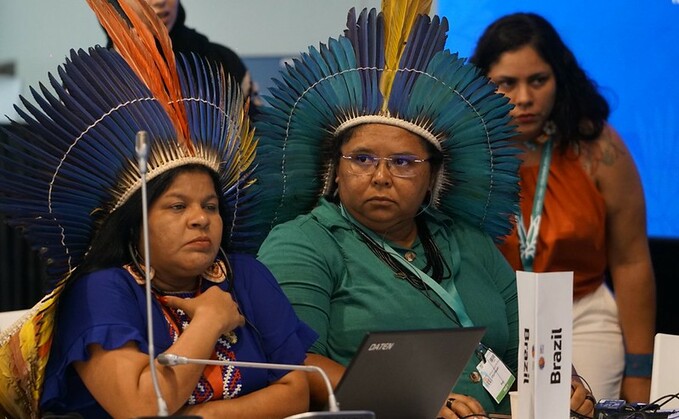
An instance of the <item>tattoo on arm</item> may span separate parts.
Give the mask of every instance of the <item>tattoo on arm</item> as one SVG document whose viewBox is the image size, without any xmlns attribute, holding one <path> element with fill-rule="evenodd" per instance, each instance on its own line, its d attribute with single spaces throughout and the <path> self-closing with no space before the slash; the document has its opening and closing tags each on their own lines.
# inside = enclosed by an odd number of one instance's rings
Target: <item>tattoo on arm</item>
<svg viewBox="0 0 679 419">
<path fill-rule="evenodd" d="M 619 156 L 623 155 L 624 151 L 613 141 L 609 132 L 606 132 L 603 140 L 601 144 L 601 161 L 605 166 L 610 166 L 614 165 Z"/>
</svg>

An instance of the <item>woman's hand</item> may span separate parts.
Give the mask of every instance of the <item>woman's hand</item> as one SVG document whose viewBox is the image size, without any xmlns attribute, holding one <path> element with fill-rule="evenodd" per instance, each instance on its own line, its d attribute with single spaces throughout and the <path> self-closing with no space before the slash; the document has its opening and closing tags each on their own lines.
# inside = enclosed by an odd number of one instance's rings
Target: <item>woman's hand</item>
<svg viewBox="0 0 679 419">
<path fill-rule="evenodd" d="M 582 415 L 589 417 L 593 417 L 596 400 L 592 394 L 587 389 L 582 382 L 577 376 L 573 376 L 571 382 L 571 386 L 570 409 Z"/>
<path fill-rule="evenodd" d="M 238 307 L 231 294 L 222 290 L 217 285 L 209 288 L 195 298 L 186 299 L 170 296 L 163 297 L 164 303 L 170 307 L 183 310 L 190 317 L 192 322 L 200 317 L 207 319 L 213 324 L 219 325 L 220 329 L 220 334 L 226 334 L 245 323 L 245 319 Z"/>
<path fill-rule="evenodd" d="M 460 394 L 451 393 L 443 406 L 439 412 L 437 418 L 454 419 L 465 417 L 469 417 L 474 414 L 483 415 L 482 417 L 486 417 L 484 409 L 478 401 L 472 397 Z"/>
<path fill-rule="evenodd" d="M 629 403 L 634 402 L 640 402 L 649 403 L 650 397 L 651 377 L 623 377 L 621 393 L 621 398 Z"/>
</svg>

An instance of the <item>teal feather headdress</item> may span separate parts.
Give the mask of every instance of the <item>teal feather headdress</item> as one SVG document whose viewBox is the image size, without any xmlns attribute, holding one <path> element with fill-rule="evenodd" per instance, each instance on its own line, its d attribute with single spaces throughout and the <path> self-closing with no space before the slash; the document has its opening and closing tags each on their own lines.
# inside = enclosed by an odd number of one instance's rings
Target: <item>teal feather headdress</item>
<svg viewBox="0 0 679 419">
<path fill-rule="evenodd" d="M 363 123 L 383 123 L 405 128 L 433 144 L 443 155 L 443 163 L 432 191 L 432 205 L 455 219 L 464 219 L 498 239 L 511 231 L 511 217 L 518 203 L 518 159 L 508 140 L 514 133 L 508 114 L 510 107 L 506 98 L 495 93 L 495 86 L 473 66 L 444 48 L 448 24 L 445 18 L 427 17 L 428 1 L 403 1 L 383 2 L 383 12 L 363 10 L 358 17 L 353 9 L 349 11 L 345 34 L 317 48 L 311 47 L 283 71 L 267 99 L 271 107 L 265 108 L 256 128 L 260 137 L 261 179 L 266 205 L 271 211 L 271 226 L 288 220 L 313 208 L 320 197 L 333 192 L 334 168 L 327 153 L 343 130 Z"/>
</svg>

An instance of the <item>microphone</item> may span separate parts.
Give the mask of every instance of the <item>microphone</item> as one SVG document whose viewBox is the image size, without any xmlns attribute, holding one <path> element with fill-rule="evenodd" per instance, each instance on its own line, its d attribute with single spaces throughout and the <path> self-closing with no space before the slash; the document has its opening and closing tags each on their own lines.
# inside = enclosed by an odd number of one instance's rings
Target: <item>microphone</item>
<svg viewBox="0 0 679 419">
<path fill-rule="evenodd" d="M 153 331 L 152 312 L 150 266 L 150 255 L 148 225 L 148 215 L 147 186 L 146 181 L 148 154 L 148 133 L 145 131 L 140 131 L 136 133 L 135 144 L 135 150 L 137 158 L 138 166 L 141 176 L 142 208 L 142 228 L 145 268 L 144 266 L 147 319 L 148 351 L 151 376 L 154 389 L 157 401 L 157 416 L 162 417 L 168 416 L 167 405 L 163 397 L 159 387 L 155 362 L 155 353 Z"/>
<path fill-rule="evenodd" d="M 147 172 L 148 150 L 148 133 L 144 130 L 137 132 L 135 139 L 135 150 L 139 169 L 142 176 L 142 183 L 145 183 L 146 179 L 145 176 Z"/>
<path fill-rule="evenodd" d="M 157 356 L 157 361 L 162 365 L 167 366 L 171 366 L 191 364 L 212 365 L 228 365 L 245 368 L 252 368 L 282 370 L 297 370 L 317 373 L 321 375 L 328 391 L 328 401 L 329 411 L 321 412 L 308 412 L 290 416 L 286 419 L 319 418 L 326 418 L 330 417 L 344 419 L 375 419 L 374 413 L 370 411 L 340 411 L 331 383 L 327 375 L 320 367 L 308 365 L 301 365 L 269 363 L 242 361 L 222 360 L 195 359 L 168 353 L 163 353 Z"/>
</svg>

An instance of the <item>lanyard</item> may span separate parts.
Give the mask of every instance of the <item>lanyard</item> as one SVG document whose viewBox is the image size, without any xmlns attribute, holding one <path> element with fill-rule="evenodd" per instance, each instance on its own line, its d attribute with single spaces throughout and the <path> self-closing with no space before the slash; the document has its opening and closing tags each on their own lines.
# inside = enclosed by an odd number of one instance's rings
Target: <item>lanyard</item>
<svg viewBox="0 0 679 419">
<path fill-rule="evenodd" d="M 528 230 L 526 231 L 524 220 L 520 209 L 517 213 L 517 228 L 518 232 L 520 256 L 524 271 L 532 272 L 540 226 L 541 219 L 552 155 L 552 139 L 550 138 L 544 145 L 542 152 L 535 194 L 529 226 Z"/>
<path fill-rule="evenodd" d="M 473 323 L 469 317 L 464 306 L 461 298 L 456 288 L 453 280 L 451 280 L 450 290 L 446 290 L 435 280 L 408 261 L 372 231 L 366 228 L 356 221 L 345 209 L 341 204 L 340 209 L 343 216 L 346 219 L 354 226 L 358 228 L 371 238 L 374 242 L 378 244 L 405 267 L 418 277 L 443 300 L 446 304 L 455 314 L 459 321 L 461 326 L 466 327 L 472 327 Z"/>
</svg>

